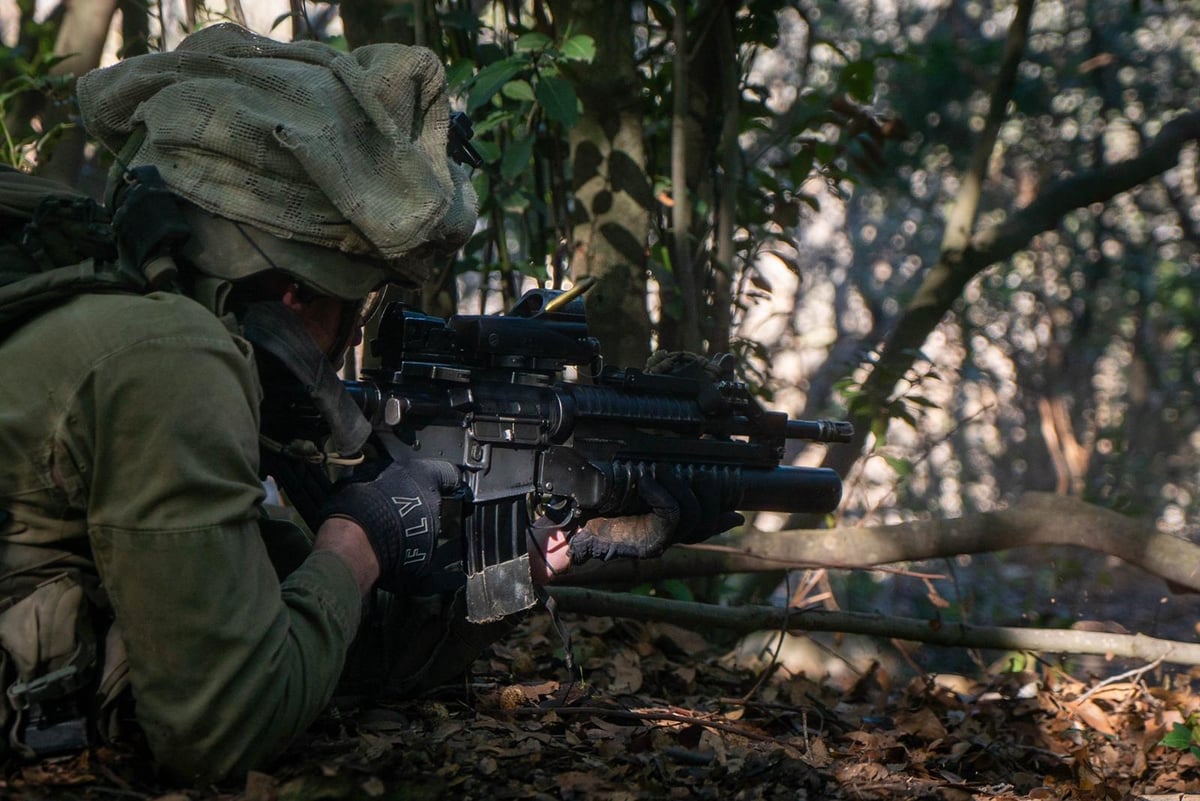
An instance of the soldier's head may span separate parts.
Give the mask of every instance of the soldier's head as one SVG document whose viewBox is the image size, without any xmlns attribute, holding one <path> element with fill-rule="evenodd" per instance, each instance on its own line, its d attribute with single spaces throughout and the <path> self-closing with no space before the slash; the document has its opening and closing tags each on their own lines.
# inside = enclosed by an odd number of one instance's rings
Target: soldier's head
<svg viewBox="0 0 1200 801">
<path fill-rule="evenodd" d="M 351 309 L 384 283 L 418 284 L 432 273 L 434 255 L 457 249 L 473 231 L 477 204 L 466 172 L 446 156 L 449 107 L 442 65 L 430 50 L 394 44 L 372 45 L 344 53 L 315 42 L 279 43 L 225 23 L 192 34 L 173 52 L 139 56 L 81 77 L 77 87 L 86 128 L 117 156 L 113 174 L 152 164 L 180 203 L 192 233 L 179 257 L 194 274 L 186 289 L 214 312 L 223 312 L 229 293 L 274 294 L 310 305 L 322 299 Z"/>
</svg>

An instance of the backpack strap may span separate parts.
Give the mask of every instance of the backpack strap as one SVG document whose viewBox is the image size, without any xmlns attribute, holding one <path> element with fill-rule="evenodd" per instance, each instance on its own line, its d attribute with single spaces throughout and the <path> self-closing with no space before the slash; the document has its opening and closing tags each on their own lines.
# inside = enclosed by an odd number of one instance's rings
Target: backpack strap
<svg viewBox="0 0 1200 801">
<path fill-rule="evenodd" d="M 188 238 L 191 229 L 155 167 L 143 166 L 127 172 L 115 196 L 116 214 L 111 217 L 107 209 L 70 187 L 10 169 L 0 169 L 0 290 L 0 341 L 35 315 L 78 294 L 115 292 L 138 293 L 175 289 L 177 270 L 172 255 Z"/>
</svg>

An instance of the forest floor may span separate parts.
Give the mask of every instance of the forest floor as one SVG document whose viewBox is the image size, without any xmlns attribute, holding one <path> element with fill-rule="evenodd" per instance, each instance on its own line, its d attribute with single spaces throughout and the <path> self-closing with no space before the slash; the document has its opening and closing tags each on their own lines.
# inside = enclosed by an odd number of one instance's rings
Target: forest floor
<svg viewBox="0 0 1200 801">
<path fill-rule="evenodd" d="M 792 674 L 768 653 L 754 670 L 737 666 L 732 646 L 668 624 L 567 617 L 578 664 L 572 682 L 563 664 L 561 642 L 546 613 L 538 612 L 476 665 L 471 679 L 418 700 L 379 706 L 340 705 L 325 715 L 275 766 L 229 788 L 182 789 L 157 782 L 145 761 L 107 750 L 11 769 L 0 783 L 0 798 L 27 801 L 50 799 L 197 801 L 313 801 L 344 799 L 703 799 L 1079 799 L 1200 798 L 1200 760 L 1189 751 L 1161 746 L 1162 738 L 1200 708 L 1200 676 L 1149 667 L 1082 681 L 1051 663 L 1032 659 L 1022 672 L 1005 672 L 1005 659 L 973 676 L 895 673 L 878 663 L 850 671 L 848 680 Z"/>
</svg>

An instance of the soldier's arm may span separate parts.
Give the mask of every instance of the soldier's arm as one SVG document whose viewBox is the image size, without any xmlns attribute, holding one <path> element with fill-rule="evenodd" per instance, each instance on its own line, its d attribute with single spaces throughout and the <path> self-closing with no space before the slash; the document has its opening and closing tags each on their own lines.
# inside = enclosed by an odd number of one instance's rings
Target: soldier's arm
<svg viewBox="0 0 1200 801">
<path fill-rule="evenodd" d="M 312 721 L 331 696 L 360 616 L 360 587 L 372 577 L 353 565 L 354 538 L 327 538 L 281 585 L 266 552 L 258 528 L 261 488 L 257 474 L 257 396 L 252 361 L 213 320 L 208 333 L 178 333 L 141 341 L 97 366 L 92 382 L 79 393 L 77 446 L 91 448 L 89 530 L 101 577 L 109 594 L 127 650 L 137 717 L 158 760 L 171 771 L 193 780 L 216 778 L 260 765 Z"/>
</svg>

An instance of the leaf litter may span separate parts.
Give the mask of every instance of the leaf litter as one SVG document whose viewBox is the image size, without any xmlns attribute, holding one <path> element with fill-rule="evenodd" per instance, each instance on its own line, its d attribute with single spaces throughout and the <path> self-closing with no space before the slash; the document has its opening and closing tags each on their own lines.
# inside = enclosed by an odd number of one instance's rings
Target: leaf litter
<svg viewBox="0 0 1200 801">
<path fill-rule="evenodd" d="M 938 674 L 898 681 L 874 663 L 849 684 L 775 669 L 755 671 L 735 668 L 724 646 L 675 625 L 569 617 L 579 669 L 568 677 L 549 618 L 537 613 L 475 664 L 473 675 L 420 699 L 368 704 L 340 698 L 276 763 L 232 787 L 186 788 L 163 783 L 145 758 L 107 748 L 33 764 L 9 764 L 0 783 L 0 798 L 27 801 L 46 799 L 178 801 L 336 801 L 340 799 L 561 799 L 731 799 L 738 801 L 873 799 L 1059 799 L 1081 801 L 1153 798 L 1200 799 L 1200 748 L 1162 746 L 1163 738 L 1200 719 L 1199 675 L 1132 670 L 1127 681 L 1075 678 L 1055 665 L 1037 661 L 1035 671 L 990 670 L 979 677 Z"/>
</svg>

